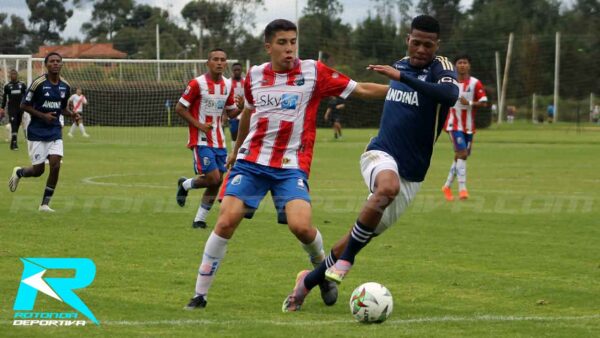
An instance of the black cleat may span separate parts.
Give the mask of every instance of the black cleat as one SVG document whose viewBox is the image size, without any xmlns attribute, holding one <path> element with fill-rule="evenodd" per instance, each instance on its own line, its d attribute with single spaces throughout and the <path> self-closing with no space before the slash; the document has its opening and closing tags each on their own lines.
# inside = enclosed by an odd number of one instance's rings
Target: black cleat
<svg viewBox="0 0 600 338">
<path fill-rule="evenodd" d="M 192 227 L 195 228 L 201 228 L 203 229 L 207 227 L 207 225 L 205 221 L 195 221 L 192 223 Z"/>
<path fill-rule="evenodd" d="M 337 284 L 334 282 L 326 280 L 323 280 L 319 285 L 320 290 L 322 299 L 327 306 L 331 306 L 335 304 L 337 300 L 338 296 L 338 291 Z"/>
<path fill-rule="evenodd" d="M 194 310 L 204 308 L 206 307 L 207 303 L 203 295 L 198 295 L 191 299 L 189 303 L 184 307 L 184 310 Z"/>
<path fill-rule="evenodd" d="M 176 198 L 177 203 L 180 207 L 184 207 L 188 193 L 189 192 L 185 190 L 182 185 L 185 180 L 187 180 L 188 179 L 184 177 L 180 177 L 178 180 L 177 186 L 178 186 Z"/>
<path fill-rule="evenodd" d="M 10 149 L 11 150 L 16 150 L 14 151 L 18 150 L 18 144 L 15 142 L 11 142 Z"/>
</svg>

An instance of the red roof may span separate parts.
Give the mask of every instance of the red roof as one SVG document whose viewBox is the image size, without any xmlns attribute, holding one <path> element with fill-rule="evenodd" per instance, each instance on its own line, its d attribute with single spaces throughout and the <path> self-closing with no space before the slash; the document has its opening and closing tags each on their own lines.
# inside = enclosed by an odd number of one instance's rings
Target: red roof
<svg viewBox="0 0 600 338">
<path fill-rule="evenodd" d="M 121 59 L 127 57 L 127 54 L 115 49 L 114 48 L 112 43 L 85 43 L 81 44 L 62 45 L 52 46 L 40 46 L 38 52 L 33 57 L 44 57 L 51 52 L 56 52 L 65 58 L 87 58 L 91 59 L 98 58 L 117 58 Z"/>
</svg>

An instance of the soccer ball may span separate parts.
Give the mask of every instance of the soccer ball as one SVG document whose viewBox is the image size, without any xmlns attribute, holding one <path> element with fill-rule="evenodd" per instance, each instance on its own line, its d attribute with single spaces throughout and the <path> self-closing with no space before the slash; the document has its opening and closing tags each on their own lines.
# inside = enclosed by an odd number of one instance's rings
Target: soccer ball
<svg viewBox="0 0 600 338">
<path fill-rule="evenodd" d="M 389 317 L 393 309 L 393 299 L 391 294 L 385 286 L 375 282 L 369 282 L 361 285 L 355 289 L 352 293 L 349 304 L 350 306 L 351 313 L 358 322 L 369 323 L 382 323 Z"/>
</svg>

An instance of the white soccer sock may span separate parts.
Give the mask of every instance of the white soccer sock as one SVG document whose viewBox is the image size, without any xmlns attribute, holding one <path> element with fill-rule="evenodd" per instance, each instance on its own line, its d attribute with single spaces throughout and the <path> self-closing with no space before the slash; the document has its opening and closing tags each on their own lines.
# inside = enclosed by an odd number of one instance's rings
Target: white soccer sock
<svg viewBox="0 0 600 338">
<path fill-rule="evenodd" d="M 193 182 L 193 178 L 189 178 L 191 179 L 188 179 L 182 183 L 183 188 L 187 191 L 191 189 L 194 189 L 192 182 Z"/>
<path fill-rule="evenodd" d="M 448 176 L 446 181 L 445 186 L 450 187 L 451 187 L 452 184 L 454 180 L 456 173 L 456 161 L 453 161 L 453 162 L 450 168 Z"/>
<path fill-rule="evenodd" d="M 456 169 L 459 188 L 459 192 L 466 189 L 466 173 L 467 169 L 466 160 L 458 159 L 457 158 L 456 165 Z"/>
<path fill-rule="evenodd" d="M 315 238 L 311 243 L 307 244 L 302 243 L 303 249 L 309 254 L 309 258 L 311 263 L 313 267 L 317 267 L 325 258 L 323 246 L 323 242 L 322 237 L 318 229 Z"/>
<path fill-rule="evenodd" d="M 73 134 L 74 130 L 75 132 L 76 125 L 74 122 L 70 128 L 69 133 L 69 134 Z"/>
<path fill-rule="evenodd" d="M 211 209 L 213 204 L 207 204 L 201 203 L 199 207 L 198 208 L 197 213 L 195 217 L 194 221 L 205 221 L 207 216 Z"/>
<path fill-rule="evenodd" d="M 210 235 L 205 245 L 202 261 L 199 268 L 195 290 L 196 295 L 206 295 L 213 281 L 220 263 L 225 254 L 228 241 L 228 239 L 222 238 L 213 231 Z"/>
<path fill-rule="evenodd" d="M 85 128 L 83 123 L 81 121 L 79 124 L 79 128 L 82 134 L 86 134 Z"/>
</svg>

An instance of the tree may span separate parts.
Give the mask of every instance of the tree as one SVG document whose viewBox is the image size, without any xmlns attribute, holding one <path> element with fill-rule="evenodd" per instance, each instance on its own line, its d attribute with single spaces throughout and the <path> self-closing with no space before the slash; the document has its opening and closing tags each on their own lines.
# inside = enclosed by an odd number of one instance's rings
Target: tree
<svg viewBox="0 0 600 338">
<path fill-rule="evenodd" d="M 29 32 L 22 18 L 15 15 L 11 15 L 10 20 L 10 25 L 7 21 L 8 14 L 4 13 L 0 13 L 0 54 L 17 54 L 26 53 L 28 50 L 26 46 L 29 36 Z"/>
<path fill-rule="evenodd" d="M 32 27 L 32 42 L 34 47 L 47 42 L 58 42 L 61 40 L 60 33 L 65 29 L 67 20 L 73 15 L 73 11 L 71 7 L 79 4 L 80 0 L 25 0 L 30 11 L 29 22 Z"/>
<path fill-rule="evenodd" d="M 441 28 L 441 37 L 446 40 L 453 38 L 453 31 L 461 17 L 460 6 L 460 0 L 421 0 L 418 4 L 418 8 L 421 13 L 430 15 L 434 17 L 439 21 Z"/>
<path fill-rule="evenodd" d="M 304 15 L 299 19 L 300 43 L 300 57 L 316 59 L 320 50 L 328 53 L 328 54 L 340 57 L 345 53 L 347 54 L 350 46 L 351 27 L 342 23 L 340 16 L 343 11 L 343 6 L 336 0 L 309 0 L 306 6 L 303 10 Z"/>
<path fill-rule="evenodd" d="M 94 2 L 91 22 L 84 23 L 82 26 L 82 30 L 87 33 L 87 38 L 91 40 L 103 40 L 107 39 L 110 41 L 113 39 L 115 32 L 120 30 L 126 23 L 128 14 L 130 14 L 134 7 L 134 0 L 102 0 Z"/>
</svg>

